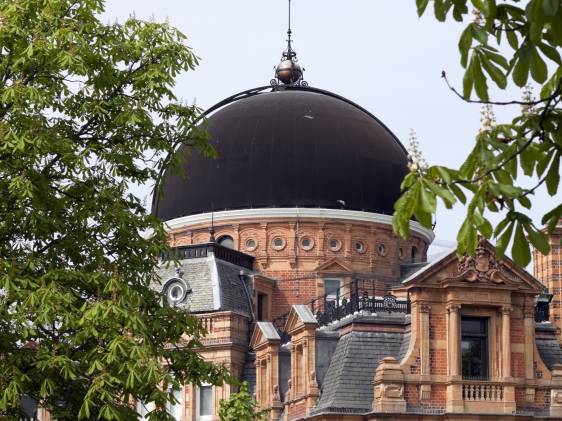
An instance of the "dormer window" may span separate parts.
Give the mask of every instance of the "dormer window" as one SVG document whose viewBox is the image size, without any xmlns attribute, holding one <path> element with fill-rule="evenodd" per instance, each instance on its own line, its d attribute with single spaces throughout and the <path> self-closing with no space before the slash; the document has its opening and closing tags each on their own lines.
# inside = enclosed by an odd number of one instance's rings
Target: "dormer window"
<svg viewBox="0 0 562 421">
<path fill-rule="evenodd" d="M 470 380 L 488 380 L 488 319 L 477 317 L 462 317 L 461 322 L 461 331 L 462 375 L 463 379 Z"/>
</svg>

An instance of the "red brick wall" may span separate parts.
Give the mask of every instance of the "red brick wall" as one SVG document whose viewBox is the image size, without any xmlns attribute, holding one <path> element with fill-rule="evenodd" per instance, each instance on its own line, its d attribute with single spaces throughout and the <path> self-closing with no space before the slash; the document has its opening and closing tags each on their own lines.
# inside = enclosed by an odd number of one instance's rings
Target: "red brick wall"
<svg viewBox="0 0 562 421">
<path fill-rule="evenodd" d="M 446 385 L 432 385 L 431 390 L 431 398 L 427 401 L 420 401 L 420 385 L 412 384 L 406 384 L 405 387 L 404 393 L 408 408 L 414 410 L 419 409 L 427 411 L 444 411 L 446 406 Z"/>
<path fill-rule="evenodd" d="M 548 413 L 550 405 L 550 391 L 545 389 L 535 389 L 535 400 L 532 402 L 527 402 L 525 398 L 525 388 L 516 388 L 515 391 L 516 406 L 517 410 L 522 412 L 527 411 L 539 412 L 544 413 Z"/>
</svg>

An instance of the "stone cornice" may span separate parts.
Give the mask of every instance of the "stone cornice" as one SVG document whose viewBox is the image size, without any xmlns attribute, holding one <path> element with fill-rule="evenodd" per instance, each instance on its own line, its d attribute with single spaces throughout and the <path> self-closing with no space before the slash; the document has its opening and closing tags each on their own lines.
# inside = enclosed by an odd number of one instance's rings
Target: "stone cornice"
<svg viewBox="0 0 562 421">
<path fill-rule="evenodd" d="M 196 214 L 173 219 L 165 222 L 165 228 L 170 231 L 199 224 L 210 223 L 212 215 L 215 223 L 246 219 L 253 220 L 295 218 L 326 219 L 331 219 L 372 223 L 377 223 L 391 226 L 393 216 L 389 215 L 358 211 L 334 209 L 312 208 L 257 208 L 255 209 L 246 209 L 215 212 L 213 215 L 210 213 Z M 421 226 L 418 222 L 410 221 L 410 226 L 411 230 L 421 236 L 430 244 L 435 237 L 433 231 Z"/>
</svg>

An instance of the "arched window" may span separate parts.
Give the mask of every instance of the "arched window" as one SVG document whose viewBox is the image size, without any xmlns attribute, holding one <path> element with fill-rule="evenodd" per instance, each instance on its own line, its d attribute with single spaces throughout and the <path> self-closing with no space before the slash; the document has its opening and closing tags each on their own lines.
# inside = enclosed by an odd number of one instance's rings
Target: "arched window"
<svg viewBox="0 0 562 421">
<path fill-rule="evenodd" d="M 411 250 L 411 258 L 412 262 L 416 262 L 418 258 L 418 251 L 417 247 L 413 246 Z"/>
<path fill-rule="evenodd" d="M 223 235 L 225 236 L 221 236 L 218 240 L 218 244 L 225 247 L 230 249 L 234 249 L 234 241 L 232 237 L 228 235 Z"/>
</svg>

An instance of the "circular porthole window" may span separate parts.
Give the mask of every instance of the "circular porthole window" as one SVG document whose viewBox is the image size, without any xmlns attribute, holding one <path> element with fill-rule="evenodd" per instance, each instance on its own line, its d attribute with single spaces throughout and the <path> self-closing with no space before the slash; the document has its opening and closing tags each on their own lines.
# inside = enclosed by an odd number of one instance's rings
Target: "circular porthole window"
<svg viewBox="0 0 562 421">
<path fill-rule="evenodd" d="M 314 242 L 311 237 L 306 236 L 302 238 L 300 243 L 303 250 L 311 250 L 314 246 Z"/>
<path fill-rule="evenodd" d="M 183 279 L 175 278 L 167 282 L 164 288 L 166 299 L 170 305 L 176 305 L 182 303 L 186 300 L 187 296 L 191 291 L 191 290 L 187 284 Z"/>
<path fill-rule="evenodd" d="M 387 250 L 386 252 L 386 247 L 385 245 L 381 243 L 378 247 L 378 251 L 379 255 L 384 256 L 386 256 Z"/>
<path fill-rule="evenodd" d="M 362 241 L 356 241 L 355 244 L 355 248 L 356 252 L 361 253 L 365 253 L 366 249 L 365 243 Z"/>
<path fill-rule="evenodd" d="M 273 248 L 278 251 L 283 249 L 284 248 L 286 244 L 285 240 L 281 237 L 275 237 L 273 240 Z"/>
<path fill-rule="evenodd" d="M 340 250 L 341 246 L 341 242 L 337 239 L 336 238 L 332 238 L 331 240 L 330 238 L 329 244 L 330 250 L 335 252 Z"/>
<path fill-rule="evenodd" d="M 258 245 L 256 240 L 252 238 L 250 238 L 246 240 L 245 244 L 246 248 L 248 251 L 252 251 L 256 249 Z"/>
</svg>

